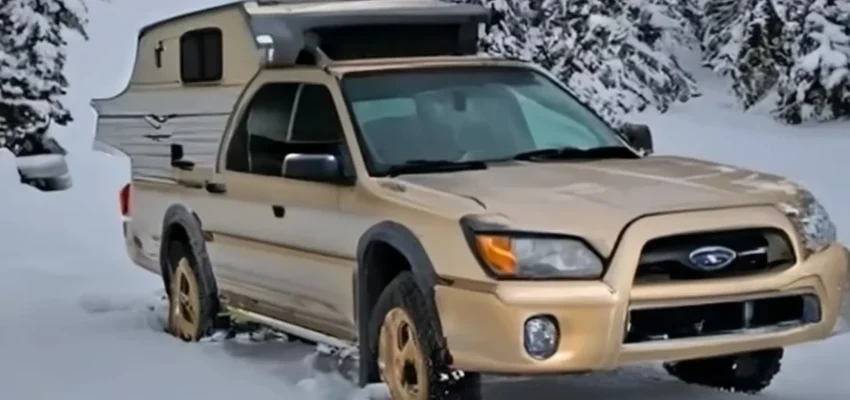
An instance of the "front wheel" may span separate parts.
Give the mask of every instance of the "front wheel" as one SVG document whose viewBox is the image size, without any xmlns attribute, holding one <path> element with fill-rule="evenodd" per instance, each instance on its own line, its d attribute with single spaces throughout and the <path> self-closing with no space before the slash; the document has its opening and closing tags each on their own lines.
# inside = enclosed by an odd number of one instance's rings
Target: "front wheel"
<svg viewBox="0 0 850 400">
<path fill-rule="evenodd" d="M 476 374 L 468 374 L 457 379 L 446 379 L 445 375 L 450 369 L 443 358 L 444 350 L 439 347 L 435 317 L 428 310 L 424 297 L 410 272 L 404 272 L 395 278 L 384 290 L 378 300 L 370 322 L 372 350 L 377 356 L 378 369 L 382 380 L 388 387 L 393 400 L 477 400 L 481 399 L 480 386 L 480 376 Z"/>
<path fill-rule="evenodd" d="M 772 380 L 780 371 L 783 348 L 778 348 L 702 359 L 678 361 L 664 364 L 664 368 L 672 375 L 687 383 L 711 387 L 734 392 L 753 394 L 760 392 L 769 386 Z"/>
</svg>

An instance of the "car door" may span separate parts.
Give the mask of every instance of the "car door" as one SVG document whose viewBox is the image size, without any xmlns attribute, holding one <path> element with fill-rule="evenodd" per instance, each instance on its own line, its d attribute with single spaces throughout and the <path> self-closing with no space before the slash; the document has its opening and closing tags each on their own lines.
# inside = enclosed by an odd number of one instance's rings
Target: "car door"
<svg viewBox="0 0 850 400">
<path fill-rule="evenodd" d="M 351 278 L 355 264 L 350 250 L 334 237 L 334 227 L 341 220 L 338 198 L 343 187 L 332 184 L 289 179 L 282 176 L 283 159 L 287 154 L 300 153 L 331 154 L 344 159 L 349 157 L 331 93 L 325 83 L 330 77 L 318 70 L 262 75 L 247 93 L 248 99 L 229 136 L 220 177 L 226 189 L 225 196 L 233 213 L 218 219 L 228 222 L 221 226 L 215 240 L 222 252 L 216 262 L 224 273 L 238 274 L 229 278 L 234 293 L 245 300 L 241 306 L 266 315 L 347 338 L 353 334 Z"/>
</svg>

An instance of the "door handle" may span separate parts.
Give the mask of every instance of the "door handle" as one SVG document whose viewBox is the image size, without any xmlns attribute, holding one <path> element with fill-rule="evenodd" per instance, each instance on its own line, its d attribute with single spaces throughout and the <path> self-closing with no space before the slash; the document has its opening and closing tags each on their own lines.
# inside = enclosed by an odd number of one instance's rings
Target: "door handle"
<svg viewBox="0 0 850 400">
<path fill-rule="evenodd" d="M 283 218 L 285 214 L 285 209 L 283 206 L 279 205 L 272 205 L 272 210 L 276 218 Z"/>
</svg>

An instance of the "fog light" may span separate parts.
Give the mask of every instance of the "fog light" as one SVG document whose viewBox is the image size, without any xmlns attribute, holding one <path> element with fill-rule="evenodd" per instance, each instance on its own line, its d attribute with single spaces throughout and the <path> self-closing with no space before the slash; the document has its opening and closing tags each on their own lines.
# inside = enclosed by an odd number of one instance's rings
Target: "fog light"
<svg viewBox="0 0 850 400">
<path fill-rule="evenodd" d="M 526 352 L 532 357 L 539 360 L 543 360 L 549 358 L 556 352 L 559 341 L 559 331 L 556 321 L 550 316 L 535 316 L 525 321 L 524 344 Z"/>
</svg>

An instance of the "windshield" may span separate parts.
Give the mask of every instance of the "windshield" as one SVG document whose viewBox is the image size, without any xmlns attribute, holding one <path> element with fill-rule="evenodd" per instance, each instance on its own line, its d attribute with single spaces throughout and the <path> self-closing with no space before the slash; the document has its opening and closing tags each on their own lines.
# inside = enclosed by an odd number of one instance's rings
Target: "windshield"
<svg viewBox="0 0 850 400">
<path fill-rule="evenodd" d="M 385 71 L 346 75 L 341 83 L 356 124 L 367 163 L 372 175 L 383 175 L 395 165 L 425 161 L 490 161 L 510 159 L 521 153 L 552 148 L 592 149 L 601 147 L 624 146 L 614 131 L 603 121 L 567 92 L 541 73 L 532 69 L 515 67 L 454 67 L 435 69 Z"/>
</svg>

